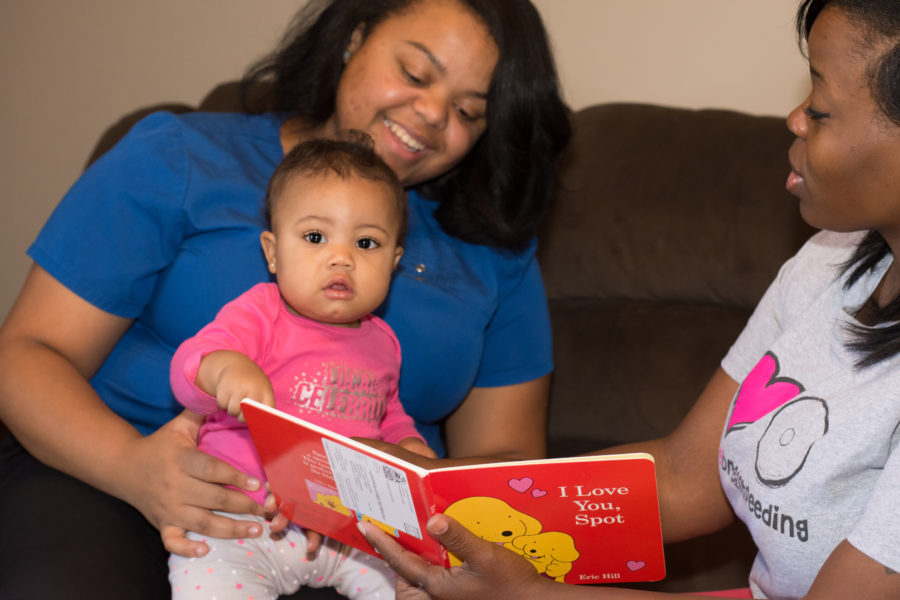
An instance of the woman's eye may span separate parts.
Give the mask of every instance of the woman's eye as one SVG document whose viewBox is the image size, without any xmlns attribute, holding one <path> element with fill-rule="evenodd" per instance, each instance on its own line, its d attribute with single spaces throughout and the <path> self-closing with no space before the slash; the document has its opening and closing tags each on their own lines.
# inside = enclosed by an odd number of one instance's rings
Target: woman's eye
<svg viewBox="0 0 900 600">
<path fill-rule="evenodd" d="M 809 119 L 816 121 L 829 117 L 830 115 L 829 113 L 821 112 L 816 110 L 809 106 L 804 109 L 804 112 Z"/>
<path fill-rule="evenodd" d="M 460 119 L 469 123 L 473 123 L 484 118 L 484 114 L 481 110 L 475 109 L 465 108 L 461 106 L 456 106 L 456 114 L 458 114 Z"/>
<path fill-rule="evenodd" d="M 319 244 L 324 241 L 324 237 L 321 232 L 314 231 L 312 232 L 306 233 L 303 237 L 305 240 L 313 244 Z"/>
<path fill-rule="evenodd" d="M 425 79 L 413 73 L 405 67 L 401 67 L 404 77 L 411 83 L 415 85 L 423 85 Z"/>
<path fill-rule="evenodd" d="M 371 238 L 361 238 L 357 243 L 357 247 L 364 249 L 373 249 L 379 247 L 380 244 L 375 240 Z"/>
<path fill-rule="evenodd" d="M 471 122 L 477 119 L 472 115 L 465 109 L 461 107 L 457 107 L 457 112 L 462 120 Z"/>
</svg>

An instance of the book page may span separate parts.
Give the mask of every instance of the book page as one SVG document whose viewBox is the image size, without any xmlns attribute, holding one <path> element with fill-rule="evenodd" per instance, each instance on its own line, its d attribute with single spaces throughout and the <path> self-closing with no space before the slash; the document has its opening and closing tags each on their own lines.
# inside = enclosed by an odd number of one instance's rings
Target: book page
<svg viewBox="0 0 900 600">
<path fill-rule="evenodd" d="M 422 534 L 417 524 L 418 522 L 408 481 L 405 473 L 388 464 L 323 437 L 322 441 L 342 503 L 360 515 L 364 515 L 398 529 L 421 540 Z"/>
<path fill-rule="evenodd" d="M 631 454 L 486 464 L 466 471 L 454 469 L 432 470 L 429 474 L 436 510 L 452 517 L 484 540 L 491 541 L 527 559 L 541 575 L 562 583 L 579 584 L 615 583 L 659 580 L 665 577 L 665 558 L 662 540 L 654 462 L 650 454 Z M 451 555 L 450 565 L 460 564 L 459 558 Z"/>
</svg>

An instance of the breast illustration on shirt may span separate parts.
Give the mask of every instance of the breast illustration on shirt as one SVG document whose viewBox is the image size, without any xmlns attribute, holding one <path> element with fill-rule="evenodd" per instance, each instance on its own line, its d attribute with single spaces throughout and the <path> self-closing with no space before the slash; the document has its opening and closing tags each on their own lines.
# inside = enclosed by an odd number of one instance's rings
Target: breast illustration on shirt
<svg viewBox="0 0 900 600">
<path fill-rule="evenodd" d="M 759 482 L 771 488 L 777 488 L 785 485 L 801 471 L 814 444 L 828 432 L 828 404 L 823 399 L 804 395 L 805 387 L 796 380 L 780 375 L 780 366 L 777 356 L 771 351 L 765 354 L 743 381 L 735 398 L 727 424 L 726 436 L 743 429 L 765 418 L 770 419 L 758 442 L 756 454 L 755 473 Z"/>
</svg>

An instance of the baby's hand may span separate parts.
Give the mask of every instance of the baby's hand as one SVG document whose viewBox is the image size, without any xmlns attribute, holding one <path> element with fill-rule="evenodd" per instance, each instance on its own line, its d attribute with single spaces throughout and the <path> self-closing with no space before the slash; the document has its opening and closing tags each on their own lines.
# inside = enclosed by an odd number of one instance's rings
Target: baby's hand
<svg viewBox="0 0 900 600">
<path fill-rule="evenodd" d="M 405 438 L 399 441 L 397 445 L 413 453 L 430 458 L 437 458 L 436 453 L 426 444 L 417 438 L 413 437 Z"/>
<path fill-rule="evenodd" d="M 245 398 L 251 398 L 267 406 L 274 407 L 274 397 L 271 382 L 256 363 L 245 355 L 232 351 L 215 351 L 203 357 L 197 376 L 197 385 L 208 393 L 216 397 L 218 408 L 226 411 L 231 415 L 243 420 L 240 403 Z"/>
</svg>

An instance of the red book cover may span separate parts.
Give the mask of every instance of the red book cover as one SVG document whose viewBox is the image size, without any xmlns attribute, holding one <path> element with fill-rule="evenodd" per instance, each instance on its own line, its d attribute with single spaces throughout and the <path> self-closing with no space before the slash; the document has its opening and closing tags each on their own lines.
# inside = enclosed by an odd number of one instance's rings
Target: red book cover
<svg viewBox="0 0 900 600">
<path fill-rule="evenodd" d="M 444 511 L 481 537 L 499 544 L 528 560 L 542 575 L 564 583 L 615 583 L 659 580 L 666 576 L 654 464 L 651 455 L 641 453 L 494 463 L 427 470 L 272 408 L 245 399 L 242 409 L 271 487 L 285 515 L 299 525 L 373 554 L 374 550 L 356 528 L 357 520 L 370 520 L 398 539 L 399 543 L 432 563 L 448 566 L 459 562 L 426 533 L 425 524 L 432 514 Z"/>
</svg>

